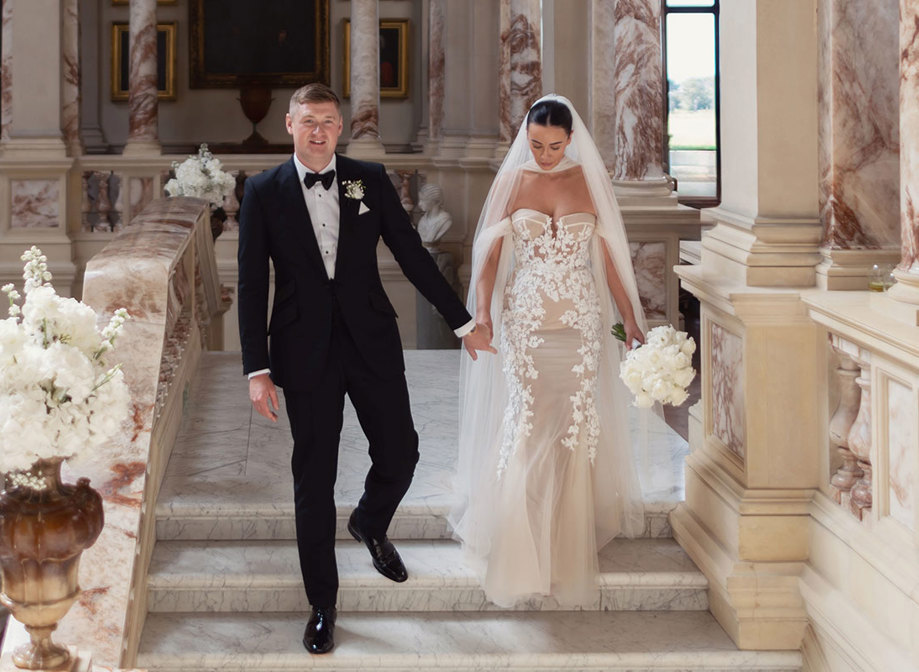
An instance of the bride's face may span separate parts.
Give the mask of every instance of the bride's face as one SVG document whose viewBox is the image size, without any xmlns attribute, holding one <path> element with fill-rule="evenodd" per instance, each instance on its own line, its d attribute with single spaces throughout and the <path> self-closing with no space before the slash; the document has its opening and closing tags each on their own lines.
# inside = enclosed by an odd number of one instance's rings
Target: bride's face
<svg viewBox="0 0 919 672">
<path fill-rule="evenodd" d="M 561 126 L 543 126 L 536 123 L 530 123 L 527 128 L 527 136 L 530 148 L 534 158 L 542 170 L 550 170 L 556 166 L 564 156 L 565 149 L 571 142 L 570 134 Z"/>
</svg>

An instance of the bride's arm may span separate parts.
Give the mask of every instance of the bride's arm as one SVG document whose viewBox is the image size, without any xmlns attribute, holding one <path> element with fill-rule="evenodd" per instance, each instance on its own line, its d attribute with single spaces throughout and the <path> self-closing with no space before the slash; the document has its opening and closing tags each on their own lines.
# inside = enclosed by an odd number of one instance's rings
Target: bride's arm
<svg viewBox="0 0 919 672">
<path fill-rule="evenodd" d="M 626 345 L 630 348 L 634 339 L 644 344 L 645 339 L 636 321 L 632 304 L 622 283 L 621 279 L 609 253 L 608 244 L 601 238 L 600 243 L 602 248 L 608 286 L 615 301 L 618 310 L 623 320 L 623 324 L 626 334 Z"/>
<path fill-rule="evenodd" d="M 494 242 L 484 262 L 476 283 L 476 322 L 488 326 L 490 334 L 493 337 L 493 327 L 491 317 L 491 304 L 496 275 L 500 259 L 503 237 L 499 237 Z"/>
</svg>

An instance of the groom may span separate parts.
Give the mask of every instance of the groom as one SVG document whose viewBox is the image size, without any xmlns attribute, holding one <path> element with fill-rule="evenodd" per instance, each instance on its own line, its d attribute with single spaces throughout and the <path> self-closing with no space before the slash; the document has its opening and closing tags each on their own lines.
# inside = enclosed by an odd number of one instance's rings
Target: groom
<svg viewBox="0 0 919 672">
<path fill-rule="evenodd" d="M 408 575 L 397 551 L 387 537 L 388 526 L 411 481 L 418 456 L 418 438 L 413 426 L 396 315 L 382 285 L 377 266 L 377 243 L 382 237 L 407 277 L 441 313 L 475 360 L 475 350 L 493 351 L 487 329 L 478 328 L 423 247 L 383 166 L 334 154 L 343 126 L 339 97 L 323 84 L 308 84 L 293 93 L 285 123 L 296 149 L 291 160 L 247 179 L 239 219 L 239 319 L 244 371 L 249 377 L 250 398 L 257 412 L 275 422 L 279 405 L 275 384 L 283 388 L 294 445 L 292 457 L 297 539 L 302 574 L 312 611 L 302 641 L 311 654 L 332 650 L 338 580 L 334 548 L 336 521 L 334 490 L 344 397 L 348 393 L 368 442 L 372 465 L 366 478 L 364 495 L 348 520 L 349 533 L 368 547 L 374 567 L 391 581 L 404 582 Z M 275 293 L 268 321 L 269 259 L 275 271 Z"/>
</svg>

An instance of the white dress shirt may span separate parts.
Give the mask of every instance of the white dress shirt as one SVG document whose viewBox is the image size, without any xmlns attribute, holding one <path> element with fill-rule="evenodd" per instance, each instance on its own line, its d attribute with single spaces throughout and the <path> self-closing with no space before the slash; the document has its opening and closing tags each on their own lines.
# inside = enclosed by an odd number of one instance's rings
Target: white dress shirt
<svg viewBox="0 0 919 672">
<path fill-rule="evenodd" d="M 315 172 L 301 163 L 295 153 L 293 158 L 306 205 L 327 274 L 330 279 L 334 277 L 339 231 L 339 223 L 340 209 L 337 172 L 330 188 L 326 190 L 320 181 L 308 189 L 303 181 L 306 174 Z M 472 331 L 475 326 L 475 321 L 471 320 L 453 332 L 460 338 Z M 320 173 L 336 169 L 336 155 L 333 154 L 331 161 Z M 262 374 L 270 373 L 270 369 L 263 369 L 248 373 L 249 379 Z"/>
<path fill-rule="evenodd" d="M 317 182 L 309 189 L 303 181 L 306 174 L 315 172 L 301 163 L 295 154 L 294 161 L 305 202 L 327 274 L 330 279 L 334 278 L 334 273 L 339 235 L 339 219 L 340 211 L 337 173 L 328 191 L 324 188 L 321 182 Z M 336 169 L 336 155 L 333 154 L 331 161 L 324 169 L 317 172 L 324 173 Z"/>
</svg>

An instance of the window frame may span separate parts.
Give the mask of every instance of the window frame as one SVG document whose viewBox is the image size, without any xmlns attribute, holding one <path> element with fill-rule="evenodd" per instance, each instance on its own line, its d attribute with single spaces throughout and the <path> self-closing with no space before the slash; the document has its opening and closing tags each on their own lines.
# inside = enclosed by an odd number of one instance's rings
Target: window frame
<svg viewBox="0 0 919 672">
<path fill-rule="evenodd" d="M 662 91 L 664 115 L 663 134 L 663 153 L 662 160 L 668 174 L 670 174 L 670 137 L 668 132 L 669 122 L 669 81 L 667 63 L 667 17 L 672 14 L 712 14 L 714 22 L 714 98 L 716 153 L 716 196 L 695 196 L 679 197 L 679 203 L 696 208 L 714 207 L 720 204 L 722 183 L 721 168 L 721 127 L 720 104 L 720 6 L 721 0 L 713 0 L 712 6 L 668 7 L 667 0 L 661 0 L 660 22 L 662 54 Z"/>
</svg>

